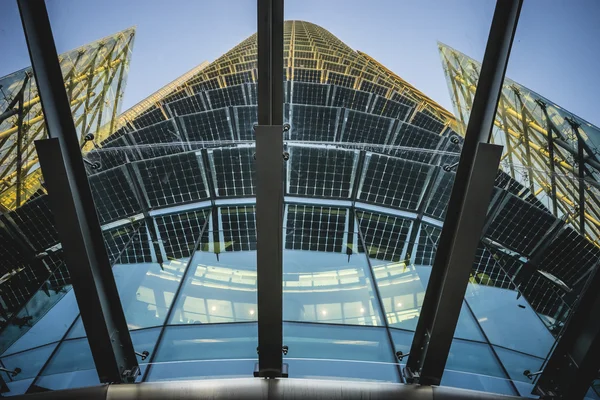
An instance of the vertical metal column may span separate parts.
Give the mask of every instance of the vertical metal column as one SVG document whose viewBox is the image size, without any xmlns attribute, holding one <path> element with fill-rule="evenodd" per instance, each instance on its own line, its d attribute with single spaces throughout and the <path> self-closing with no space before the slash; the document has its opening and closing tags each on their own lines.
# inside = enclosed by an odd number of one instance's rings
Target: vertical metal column
<svg viewBox="0 0 600 400">
<path fill-rule="evenodd" d="M 450 199 L 433 266 L 406 368 L 407 380 L 424 384 L 439 384 L 444 370 L 480 237 L 500 158 L 502 147 L 487 143 L 491 134 L 509 56 L 523 0 L 498 0 L 495 10 L 470 117 Z"/>
<path fill-rule="evenodd" d="M 139 369 L 104 243 L 101 229 L 85 170 L 76 129 L 74 124 L 44 0 L 19 0 L 18 3 L 29 52 L 50 139 L 37 141 L 36 145 L 56 224 L 64 251 L 66 262 L 96 368 L 101 382 L 131 382 L 139 373 Z"/>
<path fill-rule="evenodd" d="M 282 348 L 283 344 L 282 319 L 283 205 L 283 92 L 283 0 L 258 0 L 258 125 L 255 130 L 256 136 L 256 213 L 257 259 L 258 323 L 258 365 L 254 376 L 274 378 L 287 375 L 282 362 Z"/>
</svg>

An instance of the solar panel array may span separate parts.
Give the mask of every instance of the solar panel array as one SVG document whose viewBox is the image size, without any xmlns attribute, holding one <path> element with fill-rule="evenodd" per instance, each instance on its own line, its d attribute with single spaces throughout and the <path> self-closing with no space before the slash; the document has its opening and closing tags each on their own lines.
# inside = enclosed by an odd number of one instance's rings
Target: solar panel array
<svg viewBox="0 0 600 400">
<path fill-rule="evenodd" d="M 334 52 L 321 54 L 309 46 L 295 49 L 296 55 L 285 68 L 284 118 L 292 127 L 284 136 L 290 160 L 284 162 L 286 195 L 311 200 L 356 200 L 356 218 L 365 243 L 358 247 L 374 259 L 397 261 L 410 256 L 417 265 L 432 265 L 440 228 L 422 222 L 413 248 L 408 249 L 408 233 L 417 214 L 443 222 L 455 174 L 441 169 L 458 161 L 463 140 L 448 127 L 448 120 L 411 90 L 385 78 L 390 74 L 370 64 L 347 64 Z M 122 126 L 86 156 L 90 184 L 101 224 L 119 224 L 105 231 L 105 240 L 111 259 L 124 263 L 151 262 L 154 249 L 150 233 L 160 236 L 156 247 L 171 259 L 189 257 L 210 212 L 203 208 L 210 202 L 226 202 L 255 196 L 255 126 L 257 119 L 256 53 L 245 45 L 236 50 L 235 61 L 216 69 L 208 68 Z M 528 189 L 504 173 L 499 173 L 495 185 L 505 191 L 486 233 L 487 245 L 480 248 L 473 272 L 483 274 L 494 284 L 504 288 L 516 272 L 488 246 L 515 252 L 522 258 L 540 258 L 542 267 L 570 284 L 595 263 L 597 248 L 568 226 L 556 237 L 544 239 L 556 219 Z M 46 195 L 25 202 L 23 207 L 0 217 L 7 229 L 0 228 L 0 264 L 5 273 L 31 264 L 25 254 L 48 249 L 59 241 Z M 350 217 L 348 209 L 327 205 L 289 205 L 287 210 L 285 247 L 289 249 L 339 252 L 345 250 L 344 237 Z M 225 243 L 225 251 L 256 250 L 256 227 L 254 207 L 231 203 L 220 208 L 218 223 L 210 223 L 201 241 L 207 245 L 215 240 L 215 229 Z M 539 290 L 541 298 L 533 305 L 544 311 L 548 283 L 533 279 L 524 286 L 534 296 Z M 123 220 L 145 216 L 151 224 Z M 54 280 L 68 282 L 67 270 Z M 550 247 L 539 246 L 543 240 L 551 240 Z M 424 196 L 427 184 L 432 183 L 428 197 Z M 158 211 L 160 215 L 149 218 L 148 213 Z M 546 254 L 534 254 L 540 247 Z M 15 291 L 14 304 L 20 303 Z"/>
</svg>

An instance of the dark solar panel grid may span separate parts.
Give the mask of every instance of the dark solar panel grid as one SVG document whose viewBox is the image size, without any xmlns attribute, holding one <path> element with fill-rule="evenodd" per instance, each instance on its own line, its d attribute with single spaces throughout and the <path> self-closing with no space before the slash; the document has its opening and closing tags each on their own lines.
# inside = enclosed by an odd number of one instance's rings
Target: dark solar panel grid
<svg viewBox="0 0 600 400">
<path fill-rule="evenodd" d="M 217 197 L 243 197 L 255 195 L 255 161 L 254 159 L 255 147 L 233 147 L 231 148 L 220 148 L 209 152 L 212 162 L 212 169 L 216 183 L 215 188 Z"/>
<path fill-rule="evenodd" d="M 314 206 L 308 205 L 290 205 L 288 208 L 284 241 L 286 249 L 331 252 L 343 252 L 347 210 L 343 208 Z"/>
<path fill-rule="evenodd" d="M 257 105 L 257 84 L 255 83 L 247 83 L 249 84 L 245 84 L 245 93 L 247 94 L 248 98 L 247 104 L 252 105 Z"/>
<path fill-rule="evenodd" d="M 217 109 L 225 107 L 234 106 L 246 105 L 246 100 L 243 85 L 238 85 L 207 91 L 206 93 L 208 100 L 209 107 L 212 109 Z"/>
<path fill-rule="evenodd" d="M 197 93 L 213 89 L 216 89 L 220 87 L 219 81 L 218 78 L 215 78 L 204 81 L 202 81 L 192 86 L 192 89 Z"/>
<path fill-rule="evenodd" d="M 34 271 L 31 266 L 26 266 L 25 268 L 9 279 L 0 286 L 0 295 L 7 307 L 7 311 L 10 313 L 18 312 L 22 307 L 33 295 L 40 287 L 42 283 L 48 276 L 42 276 Z"/>
<path fill-rule="evenodd" d="M 99 147 L 104 147 L 108 146 L 111 142 L 123 136 L 123 135 L 131 130 L 126 124 L 125 126 L 124 126 L 120 128 L 101 142 L 100 143 Z"/>
<path fill-rule="evenodd" d="M 161 207 L 202 200 L 209 197 L 203 171 L 201 167 L 201 154 L 194 152 L 188 152 L 175 155 L 155 158 L 133 164 L 137 169 L 151 207 Z"/>
<path fill-rule="evenodd" d="M 180 116 L 184 115 L 193 114 L 207 110 L 204 99 L 202 94 L 197 94 L 192 96 L 186 97 L 167 104 L 167 105 L 171 112 L 175 116 Z"/>
<path fill-rule="evenodd" d="M 251 105 L 249 106 L 239 106 L 233 107 L 233 114 L 235 125 L 236 132 L 238 140 L 255 140 L 255 136 L 254 127 L 258 122 L 258 110 L 257 106 Z"/>
<path fill-rule="evenodd" d="M 434 133 L 441 134 L 444 128 L 444 123 L 438 120 L 419 111 L 414 116 L 411 121 L 411 124 L 425 129 Z"/>
<path fill-rule="evenodd" d="M 502 202 L 503 206 L 496 214 L 485 235 L 491 239 L 522 255 L 529 256 L 533 250 L 556 220 L 554 216 L 548 212 L 537 208 L 517 197 L 511 194 L 507 194 L 506 202 Z"/>
<path fill-rule="evenodd" d="M 26 265 L 27 254 L 25 253 L 26 249 L 21 249 L 18 243 L 13 238 L 3 225 L 3 222 L 0 226 L 0 276 L 15 269 L 20 268 Z"/>
<path fill-rule="evenodd" d="M 402 255 L 412 221 L 399 217 L 361 211 L 357 211 L 357 216 L 362 235 L 364 239 L 364 243 L 370 258 L 398 262 L 402 260 Z"/>
<path fill-rule="evenodd" d="M 351 110 L 346 110 L 343 123 L 340 142 L 379 144 L 383 144 L 387 143 L 390 137 L 394 120 L 389 118 L 369 114 Z"/>
<path fill-rule="evenodd" d="M 475 258 L 471 273 L 471 279 L 480 284 L 513 290 L 517 289 L 511 280 L 511 276 L 508 275 L 508 271 L 504 268 L 505 260 L 503 259 L 496 260 L 495 256 L 488 249 L 482 242 L 477 249 Z"/>
<path fill-rule="evenodd" d="M 317 69 L 307 69 L 295 68 L 294 71 L 293 80 L 299 82 L 304 82 L 319 83 L 322 81 L 321 77 L 322 71 Z"/>
<path fill-rule="evenodd" d="M 128 133 L 127 135 L 132 137 L 137 145 L 155 144 L 162 143 L 182 142 L 182 138 L 178 133 L 173 119 L 165 121 Z"/>
<path fill-rule="evenodd" d="M 206 220 L 209 214 L 209 210 L 197 210 L 176 214 L 157 216 L 155 219 L 166 254 L 169 259 L 179 259 L 191 256 L 194 250 L 194 246 L 199 237 Z M 202 238 L 201 243 L 208 243 L 208 236 L 206 231 Z"/>
<path fill-rule="evenodd" d="M 398 102 L 407 106 L 414 109 L 417 103 L 413 100 L 409 98 L 406 96 L 394 91 L 391 96 L 391 100 Z"/>
<path fill-rule="evenodd" d="M 231 207 L 221 208 L 221 219 L 224 239 L 227 244 L 226 251 L 247 251 L 256 250 L 256 229 L 255 206 L 237 206 Z"/>
<path fill-rule="evenodd" d="M 234 140 L 233 130 L 228 108 L 214 110 L 178 117 L 187 137 L 190 142 L 200 142 L 226 140 Z M 201 143 L 198 143 L 199 147 L 203 147 Z"/>
<path fill-rule="evenodd" d="M 354 84 L 356 80 L 356 77 L 349 75 L 342 74 L 328 70 L 326 82 L 330 84 L 341 86 L 349 88 L 353 88 Z"/>
<path fill-rule="evenodd" d="M 372 94 L 367 92 L 352 89 L 339 86 L 332 86 L 330 106 L 337 107 L 342 107 L 363 112 L 367 112 Z"/>
<path fill-rule="evenodd" d="M 235 73 L 232 74 L 224 75 L 225 82 L 227 86 L 231 86 L 245 83 L 254 81 L 253 80 L 253 79 L 251 71 L 244 71 Z M 253 68 L 249 68 L 247 69 L 251 69 Z"/>
<path fill-rule="evenodd" d="M 383 96 L 385 97 L 388 91 L 388 88 L 368 81 L 366 80 L 362 80 L 360 88 L 360 90 L 378 95 Z"/>
<path fill-rule="evenodd" d="M 24 205 L 8 214 L 36 251 L 44 250 L 56 244 L 59 240 L 58 234 L 50 205 L 48 195 L 39 197 L 32 201 L 25 203 Z"/>
<path fill-rule="evenodd" d="M 125 171 L 125 167 L 119 167 L 91 176 L 89 181 L 97 212 L 101 223 L 107 223 L 119 219 L 134 215 L 141 212 L 141 206 L 136 198 Z"/>
<path fill-rule="evenodd" d="M 66 287 L 66 286 L 71 284 L 70 274 L 67 267 L 66 263 L 62 263 L 55 269 L 53 273 L 48 280 L 52 289 L 57 291 Z"/>
<path fill-rule="evenodd" d="M 592 267 L 597 267 L 600 259 L 600 250 L 593 244 L 570 227 L 566 227 L 551 244 L 544 254 L 542 259 L 539 263 L 539 269 L 549 272 L 560 279 L 568 285 L 572 284 L 583 274 Z"/>
<path fill-rule="evenodd" d="M 434 189 L 429 196 L 429 200 L 425 212 L 426 215 L 442 220 L 445 218 L 446 211 L 450 197 L 452 187 L 454 182 L 455 174 L 454 172 L 448 172 L 440 171 L 436 182 L 434 185 Z"/>
<path fill-rule="evenodd" d="M 564 292 L 543 277 L 538 274 L 534 274 L 528 281 L 521 284 L 520 289 L 523 295 L 535 311 L 540 314 L 546 315 L 554 318 L 561 307 L 567 305 L 561 297 Z"/>
<path fill-rule="evenodd" d="M 441 229 L 432 225 L 422 224 L 420 229 L 418 243 L 415 255 L 414 263 L 417 265 L 433 265 L 435 255 L 440 234 L 441 234 Z"/>
<path fill-rule="evenodd" d="M 325 141 L 334 142 L 341 114 L 341 109 L 332 107 L 316 106 L 294 104 L 290 106 L 291 112 L 291 120 L 290 139 L 302 141 Z"/>
<path fill-rule="evenodd" d="M 428 163 L 434 162 L 438 158 L 434 156 L 443 137 L 407 123 L 401 123 L 398 127 L 394 145 L 402 148 L 395 148 L 390 151 L 391 154 L 416 161 Z M 400 149 L 405 147 L 415 148 L 415 150 Z"/>
<path fill-rule="evenodd" d="M 162 110 L 153 105 L 153 108 L 140 115 L 133 120 L 132 123 L 137 129 L 139 129 L 167 120 Z"/>
<path fill-rule="evenodd" d="M 109 256 L 110 264 L 113 265 L 117 263 L 121 264 L 138 263 L 147 263 L 152 261 L 150 249 L 150 240 L 145 222 L 136 222 L 103 232 L 104 242 Z"/>
<path fill-rule="evenodd" d="M 88 175 L 95 174 L 99 172 L 123 165 L 129 162 L 137 160 L 140 156 L 140 153 L 127 141 L 125 137 L 122 137 L 110 143 L 113 146 L 108 146 L 97 150 L 93 150 L 87 153 L 84 157 L 98 168 L 91 169 L 91 166 L 86 164 L 86 168 Z"/>
<path fill-rule="evenodd" d="M 352 150 L 330 149 L 296 146 L 290 146 L 289 175 L 289 184 L 288 195 L 333 198 L 349 198 L 355 171 L 355 160 L 358 154 Z"/>
<path fill-rule="evenodd" d="M 432 167 L 426 164 L 402 160 L 398 158 L 375 154 L 368 154 L 366 160 L 366 166 L 361 186 L 359 190 L 358 198 L 369 203 L 378 204 L 406 210 L 416 210 L 418 206 L 427 177 Z"/>
<path fill-rule="evenodd" d="M 376 96 L 375 100 L 371 108 L 371 113 L 377 115 L 403 120 L 405 119 L 411 110 L 411 108 L 401 103 L 391 100 L 385 98 L 381 96 Z"/>
<path fill-rule="evenodd" d="M 326 105 L 331 86 L 330 85 L 298 82 L 291 82 L 290 97 L 291 103 L 296 104 L 321 105 L 322 106 Z"/>
<path fill-rule="evenodd" d="M 503 171 L 499 170 L 497 175 L 495 179 L 495 186 L 518 196 L 524 188 L 520 183 L 513 179 L 507 174 Z"/>
<path fill-rule="evenodd" d="M 177 89 L 168 95 L 163 98 L 163 104 L 166 104 L 188 96 L 187 92 L 185 90 L 181 89 Z"/>
</svg>

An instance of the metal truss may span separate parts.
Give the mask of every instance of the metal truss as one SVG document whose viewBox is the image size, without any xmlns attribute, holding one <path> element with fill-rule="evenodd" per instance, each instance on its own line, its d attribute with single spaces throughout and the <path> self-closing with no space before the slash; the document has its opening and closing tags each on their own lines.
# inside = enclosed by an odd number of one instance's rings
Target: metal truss
<svg viewBox="0 0 600 400">
<path fill-rule="evenodd" d="M 600 163 L 597 156 L 597 146 L 593 141 L 600 129 L 573 115 L 534 92 L 510 80 L 505 78 L 491 142 L 504 145 L 502 168 L 505 172 L 528 188 L 531 194 L 539 198 L 558 219 L 567 214 L 567 221 L 577 227 L 591 241 L 599 247 L 600 223 Z M 459 132 L 463 133 L 468 122 L 474 95 L 479 78 L 480 63 L 440 42 L 439 48 L 446 77 L 456 113 Z"/>
<path fill-rule="evenodd" d="M 92 142 L 89 138 L 103 126 L 112 127 L 119 113 L 135 32 L 133 27 L 63 54 L 59 58 L 64 81 L 79 139 L 82 145 Z M 25 201 L 40 189 L 42 178 L 33 141 L 47 137 L 46 126 L 35 80 L 31 78 L 31 68 L 27 68 L 0 79 L 0 86 L 2 90 L 0 94 L 0 210 L 5 211 L 20 207 Z"/>
</svg>

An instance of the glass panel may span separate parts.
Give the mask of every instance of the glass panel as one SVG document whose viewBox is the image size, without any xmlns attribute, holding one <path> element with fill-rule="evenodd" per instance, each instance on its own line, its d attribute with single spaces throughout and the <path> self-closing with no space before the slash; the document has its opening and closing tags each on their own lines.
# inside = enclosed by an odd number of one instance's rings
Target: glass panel
<svg viewBox="0 0 600 400">
<path fill-rule="evenodd" d="M 218 220 L 213 220 L 203 235 L 201 248 L 194 255 L 186 274 L 186 278 L 169 322 L 171 324 L 197 324 L 257 321 L 256 272 L 256 239 L 254 206 L 234 206 L 217 209 Z M 213 230 L 214 226 L 227 229 L 221 230 Z"/>
<path fill-rule="evenodd" d="M 536 357 L 523 353 L 506 349 L 498 346 L 494 346 L 495 351 L 518 390 L 521 395 L 531 397 L 531 393 L 535 382 L 525 376 L 524 371 L 527 370 L 534 372 L 540 371 L 543 365 L 544 359 Z"/>
<path fill-rule="evenodd" d="M 256 323 L 177 326 L 167 327 L 148 375 L 145 381 L 231 377 L 250 377 L 257 361 L 257 349 L 258 343 Z"/>
<path fill-rule="evenodd" d="M 289 205 L 285 215 L 286 223 L 283 259 L 284 287 L 283 299 L 284 303 L 283 319 L 287 321 L 301 321 L 377 326 L 382 324 L 380 308 L 373 286 L 373 281 L 366 258 L 358 250 L 358 230 L 346 231 L 352 213 L 349 209 L 337 207 L 325 207 L 305 205 Z"/>
<path fill-rule="evenodd" d="M 66 340 L 61 343 L 58 349 L 35 383 L 36 386 L 47 389 L 56 390 L 96 385 L 101 384 L 96 372 L 90 348 L 86 338 Z M 151 355 L 154 350 L 160 331 L 159 328 L 142 330 L 131 332 L 131 337 L 133 344 L 135 350 L 139 352 L 148 351 Z M 142 378 L 149 358 L 144 361 L 138 358 L 142 374 L 138 378 L 138 382 Z"/>
<path fill-rule="evenodd" d="M 7 373 L 2 372 L 2 377 L 6 382 L 10 382 L 35 378 L 38 373 L 51 355 L 57 344 L 55 343 L 30 350 L 24 351 L 19 353 L 1 358 L 2 367 L 14 371 L 17 369 L 21 371 L 17 375 L 13 376 Z"/>
<path fill-rule="evenodd" d="M 289 349 L 288 355 L 284 359 L 290 366 L 290 377 L 306 377 L 322 379 L 340 378 L 338 377 L 366 380 L 375 380 L 393 382 L 399 382 L 398 371 L 386 331 L 382 328 L 341 326 L 316 324 L 284 323 L 284 343 Z"/>
</svg>

